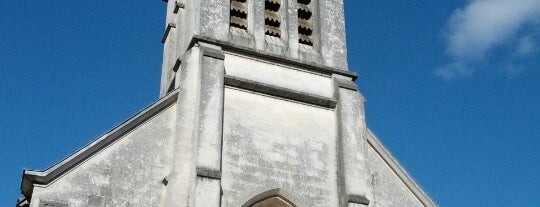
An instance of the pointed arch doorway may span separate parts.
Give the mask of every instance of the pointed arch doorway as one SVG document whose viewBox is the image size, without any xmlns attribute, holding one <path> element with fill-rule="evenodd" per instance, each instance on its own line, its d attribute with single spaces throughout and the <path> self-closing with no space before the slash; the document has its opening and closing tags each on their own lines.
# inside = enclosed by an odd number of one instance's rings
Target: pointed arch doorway
<svg viewBox="0 0 540 207">
<path fill-rule="evenodd" d="M 249 206 L 250 207 L 295 207 L 294 204 L 291 203 L 279 197 L 275 196 L 275 197 L 268 198 L 255 203 Z"/>
<path fill-rule="evenodd" d="M 281 190 L 279 189 L 273 189 L 259 194 L 251 199 L 243 205 L 241 206 L 244 207 L 298 207 L 284 195 L 288 195 Z"/>
</svg>

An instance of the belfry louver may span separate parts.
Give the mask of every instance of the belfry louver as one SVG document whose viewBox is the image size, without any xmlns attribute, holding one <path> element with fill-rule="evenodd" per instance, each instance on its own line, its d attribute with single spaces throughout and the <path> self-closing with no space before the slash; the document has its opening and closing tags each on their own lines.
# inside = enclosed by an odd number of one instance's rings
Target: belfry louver
<svg viewBox="0 0 540 207">
<path fill-rule="evenodd" d="M 248 17 L 247 6 L 247 0 L 231 0 L 230 21 L 230 26 L 233 27 L 245 30 L 249 29 L 248 28 L 247 15 Z"/>
<path fill-rule="evenodd" d="M 281 17 L 279 13 L 280 7 L 281 7 L 280 0 L 265 0 L 265 34 L 271 36 L 277 37 L 280 38 L 281 36 Z"/>
<path fill-rule="evenodd" d="M 313 14 L 311 8 L 311 0 L 299 0 L 297 1 L 298 9 L 298 23 L 299 43 L 302 43 L 301 44 L 313 46 L 312 34 L 313 34 L 312 18 Z"/>
</svg>

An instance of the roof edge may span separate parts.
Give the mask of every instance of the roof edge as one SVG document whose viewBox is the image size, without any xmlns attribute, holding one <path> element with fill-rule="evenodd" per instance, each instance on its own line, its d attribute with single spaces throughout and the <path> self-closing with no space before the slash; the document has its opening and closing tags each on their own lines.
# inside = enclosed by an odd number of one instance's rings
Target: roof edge
<svg viewBox="0 0 540 207">
<path fill-rule="evenodd" d="M 423 188 L 415 181 L 398 161 L 391 153 L 383 144 L 371 130 L 367 129 L 368 133 L 372 135 L 367 137 L 368 144 L 375 150 L 384 161 L 395 173 L 398 177 L 411 191 L 418 199 L 418 200 L 426 206 L 434 207 L 438 205 L 431 199 L 431 198 Z"/>
<path fill-rule="evenodd" d="M 23 172 L 21 184 L 21 193 L 29 200 L 31 199 L 33 190 L 34 184 L 39 184 L 44 185 L 49 183 L 66 172 L 77 166 L 95 154 L 111 144 L 133 129 L 174 103 L 177 99 L 179 95 L 179 90 L 176 89 L 153 103 L 137 113 L 125 121 L 99 137 L 85 146 L 53 166 L 44 171 L 40 171 L 25 169 Z"/>
</svg>

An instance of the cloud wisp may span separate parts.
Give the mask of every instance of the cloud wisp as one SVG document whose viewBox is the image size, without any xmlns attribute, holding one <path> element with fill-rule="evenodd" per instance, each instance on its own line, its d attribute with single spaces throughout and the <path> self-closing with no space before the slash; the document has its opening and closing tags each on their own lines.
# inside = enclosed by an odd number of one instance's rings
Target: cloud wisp
<svg viewBox="0 0 540 207">
<path fill-rule="evenodd" d="M 445 38 L 447 45 L 446 54 L 454 61 L 441 67 L 437 71 L 437 75 L 443 79 L 448 80 L 460 77 L 470 76 L 475 72 L 474 65 L 479 62 L 485 60 L 487 53 L 502 46 L 513 47 L 513 56 L 518 57 L 524 57 L 533 53 L 537 50 L 535 35 L 540 29 L 540 0 L 472 0 L 463 8 L 455 10 L 449 19 L 445 34 Z"/>
</svg>

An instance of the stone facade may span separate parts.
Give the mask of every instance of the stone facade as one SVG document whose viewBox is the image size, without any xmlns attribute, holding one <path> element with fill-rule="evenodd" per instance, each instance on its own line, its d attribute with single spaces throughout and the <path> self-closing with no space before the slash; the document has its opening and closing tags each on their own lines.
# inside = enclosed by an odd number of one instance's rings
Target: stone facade
<svg viewBox="0 0 540 207">
<path fill-rule="evenodd" d="M 58 164 L 45 171 L 24 171 L 21 190 L 24 196 L 17 206 L 155 206 L 202 207 L 329 206 L 368 207 L 391 206 L 436 206 L 433 202 L 411 178 L 365 125 L 364 99 L 354 81 L 358 74 L 348 72 L 342 0 L 169 0 L 163 41 L 164 49 L 161 90 L 161 98 L 155 103 Z"/>
</svg>

